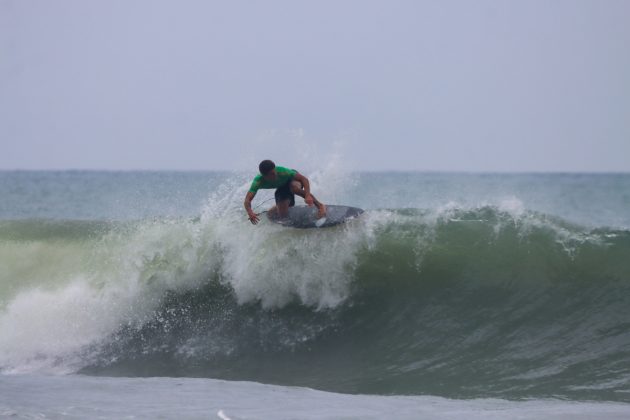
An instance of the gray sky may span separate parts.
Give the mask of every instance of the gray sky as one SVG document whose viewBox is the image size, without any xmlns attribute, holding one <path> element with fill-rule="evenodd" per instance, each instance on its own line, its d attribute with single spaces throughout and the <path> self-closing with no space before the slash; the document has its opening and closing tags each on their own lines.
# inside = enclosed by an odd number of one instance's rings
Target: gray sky
<svg viewBox="0 0 630 420">
<path fill-rule="evenodd" d="M 0 169 L 250 169 L 265 157 L 293 167 L 295 161 L 314 169 L 334 157 L 359 170 L 550 171 L 630 171 L 630 0 L 416 1 L 294 1 L 0 0 Z"/>
</svg>

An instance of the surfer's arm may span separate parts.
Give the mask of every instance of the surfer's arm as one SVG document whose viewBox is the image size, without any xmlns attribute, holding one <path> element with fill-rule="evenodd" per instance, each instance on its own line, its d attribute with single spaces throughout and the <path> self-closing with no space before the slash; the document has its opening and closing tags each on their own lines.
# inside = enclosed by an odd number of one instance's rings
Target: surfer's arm
<svg viewBox="0 0 630 420">
<path fill-rule="evenodd" d="M 309 181 L 306 177 L 299 173 L 296 173 L 293 178 L 295 180 L 301 183 L 303 188 L 304 196 L 303 196 L 305 201 L 308 205 L 312 205 L 313 203 L 313 199 L 310 192 L 310 185 Z"/>
<path fill-rule="evenodd" d="M 248 191 L 245 198 L 244 202 L 244 206 L 248 215 L 249 219 L 250 220 L 252 224 L 254 224 L 258 223 L 259 219 L 255 212 L 253 211 L 251 207 L 251 203 L 255 195 L 255 193 L 250 191 Z"/>
</svg>

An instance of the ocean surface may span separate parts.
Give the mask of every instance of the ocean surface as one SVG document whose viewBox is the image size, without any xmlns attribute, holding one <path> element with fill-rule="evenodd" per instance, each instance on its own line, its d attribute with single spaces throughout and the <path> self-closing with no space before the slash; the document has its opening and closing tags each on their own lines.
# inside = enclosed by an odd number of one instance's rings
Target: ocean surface
<svg viewBox="0 0 630 420">
<path fill-rule="evenodd" d="M 630 418 L 630 174 L 345 173 L 334 166 L 318 172 L 308 173 L 314 194 L 325 203 L 357 206 L 367 210 L 360 218 L 334 228 L 303 230 L 285 228 L 265 220 L 255 227 L 249 223 L 241 204 L 254 173 L 196 172 L 0 171 L 0 416 L 66 418 L 135 416 L 141 418 L 387 418 Z M 272 205 L 273 190 L 258 193 L 253 204 L 261 212 Z"/>
</svg>

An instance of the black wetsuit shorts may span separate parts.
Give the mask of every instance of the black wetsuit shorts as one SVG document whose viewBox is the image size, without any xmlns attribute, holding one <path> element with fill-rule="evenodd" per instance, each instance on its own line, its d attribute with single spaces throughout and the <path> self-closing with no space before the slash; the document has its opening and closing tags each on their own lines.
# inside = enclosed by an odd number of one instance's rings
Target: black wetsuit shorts
<svg viewBox="0 0 630 420">
<path fill-rule="evenodd" d="M 292 177 L 287 183 L 276 189 L 275 194 L 275 198 L 276 204 L 282 201 L 290 200 L 289 207 L 295 206 L 295 195 L 291 191 L 290 186 L 293 179 Z"/>
</svg>

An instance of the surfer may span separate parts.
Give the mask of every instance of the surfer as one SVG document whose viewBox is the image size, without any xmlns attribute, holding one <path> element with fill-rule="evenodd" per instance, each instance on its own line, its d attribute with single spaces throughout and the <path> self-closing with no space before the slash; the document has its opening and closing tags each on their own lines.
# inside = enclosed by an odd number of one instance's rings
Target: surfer
<svg viewBox="0 0 630 420">
<path fill-rule="evenodd" d="M 305 202 L 308 206 L 317 206 L 319 220 L 326 215 L 326 206 L 315 198 L 310 192 L 310 187 L 309 180 L 297 171 L 293 169 L 277 166 L 270 160 L 263 160 L 259 165 L 260 174 L 255 177 L 245 198 L 244 205 L 250 220 L 252 224 L 257 224 L 259 220 L 258 215 L 251 209 L 251 203 L 255 195 L 259 189 L 269 189 L 276 188 L 275 195 L 275 199 L 276 205 L 268 211 L 269 217 L 287 217 L 289 207 L 295 206 L 295 193 L 303 198 Z"/>
</svg>

